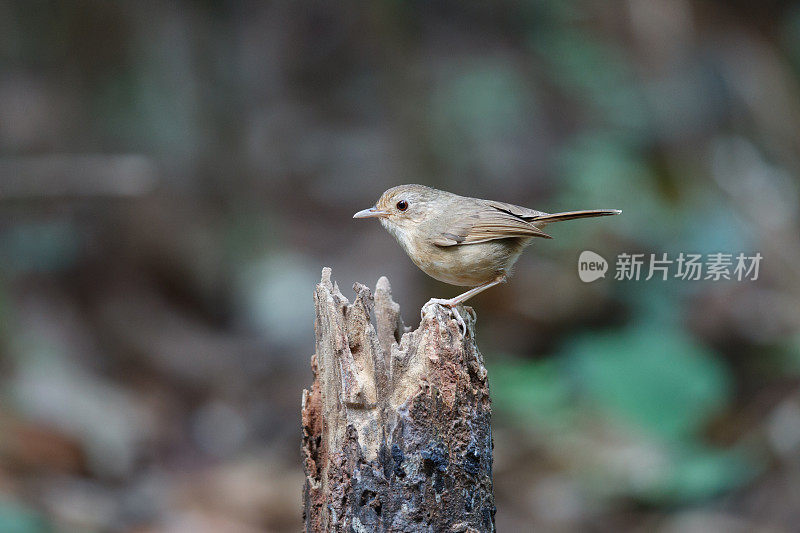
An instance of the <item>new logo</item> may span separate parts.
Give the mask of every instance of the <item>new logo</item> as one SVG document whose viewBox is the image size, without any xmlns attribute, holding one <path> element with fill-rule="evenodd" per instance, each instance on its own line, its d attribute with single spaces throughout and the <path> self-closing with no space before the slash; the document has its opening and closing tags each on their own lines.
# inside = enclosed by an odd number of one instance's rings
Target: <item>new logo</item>
<svg viewBox="0 0 800 533">
<path fill-rule="evenodd" d="M 608 263 L 604 258 L 595 252 L 586 250 L 581 253 L 578 260 L 578 274 L 581 280 L 587 283 L 592 282 L 600 278 L 604 278 L 608 268 Z"/>
</svg>

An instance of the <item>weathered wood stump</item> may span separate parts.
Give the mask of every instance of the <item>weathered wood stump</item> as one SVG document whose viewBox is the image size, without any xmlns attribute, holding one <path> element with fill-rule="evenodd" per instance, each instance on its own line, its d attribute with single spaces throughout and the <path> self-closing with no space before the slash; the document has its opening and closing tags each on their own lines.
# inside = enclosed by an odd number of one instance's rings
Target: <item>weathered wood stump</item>
<svg viewBox="0 0 800 533">
<path fill-rule="evenodd" d="M 468 327 L 464 336 L 448 310 L 438 305 L 429 306 L 418 330 L 408 331 L 400 317 L 399 305 L 392 300 L 389 282 L 384 276 L 378 281 L 374 298 L 366 286 L 355 284 L 356 299 L 351 305 L 331 280 L 331 269 L 325 268 L 315 293 L 316 317 L 316 352 L 311 360 L 314 380 L 310 391 L 304 389 L 302 399 L 303 454 L 306 478 L 304 488 L 304 517 L 306 532 L 352 531 L 453 532 L 494 531 L 494 500 L 492 492 L 492 461 L 491 408 L 486 368 L 474 340 L 474 313 L 460 309 Z M 375 325 L 369 319 L 374 309 Z"/>
</svg>

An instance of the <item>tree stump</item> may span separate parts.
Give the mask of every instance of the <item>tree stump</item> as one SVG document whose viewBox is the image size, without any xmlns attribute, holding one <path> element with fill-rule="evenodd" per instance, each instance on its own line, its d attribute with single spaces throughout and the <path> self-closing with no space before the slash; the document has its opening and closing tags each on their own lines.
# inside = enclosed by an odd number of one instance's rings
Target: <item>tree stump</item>
<svg viewBox="0 0 800 533">
<path fill-rule="evenodd" d="M 392 300 L 389 282 L 384 276 L 378 280 L 374 297 L 366 286 L 355 283 L 356 300 L 351 304 L 331 281 L 331 270 L 325 267 L 315 293 L 316 319 L 316 352 L 311 359 L 314 380 L 311 389 L 302 391 L 302 446 L 306 478 L 304 486 L 304 518 L 306 532 L 352 531 L 453 532 L 494 531 L 495 506 L 492 490 L 492 459 L 491 410 L 487 372 L 474 339 L 475 316 L 470 308 L 459 309 L 467 324 L 467 335 L 462 335 L 449 310 L 436 304 L 428 307 L 418 330 L 411 331 L 403 325 L 398 304 Z M 369 319 L 374 309 L 375 324 Z"/>
</svg>

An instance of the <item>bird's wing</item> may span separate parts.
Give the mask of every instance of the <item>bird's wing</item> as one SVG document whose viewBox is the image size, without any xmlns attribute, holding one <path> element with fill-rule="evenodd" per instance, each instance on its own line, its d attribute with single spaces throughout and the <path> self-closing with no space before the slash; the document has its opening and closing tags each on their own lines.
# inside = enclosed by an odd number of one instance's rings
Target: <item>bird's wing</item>
<svg viewBox="0 0 800 533">
<path fill-rule="evenodd" d="M 545 213 L 498 202 L 483 202 L 468 214 L 454 217 L 446 231 L 441 232 L 431 241 L 438 246 L 450 246 L 472 244 L 494 240 L 515 237 L 535 237 L 552 238 L 524 218 L 535 218 Z"/>
<path fill-rule="evenodd" d="M 523 219 L 527 221 L 548 215 L 548 213 L 524 207 L 497 201 L 485 201 L 486 204 L 498 210 L 506 212 Z"/>
</svg>

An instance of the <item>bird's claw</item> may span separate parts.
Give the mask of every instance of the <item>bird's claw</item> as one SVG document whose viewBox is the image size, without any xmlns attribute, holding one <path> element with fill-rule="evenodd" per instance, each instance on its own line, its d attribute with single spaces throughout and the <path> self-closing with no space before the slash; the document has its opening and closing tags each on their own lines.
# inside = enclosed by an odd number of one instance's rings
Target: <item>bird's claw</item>
<svg viewBox="0 0 800 533">
<path fill-rule="evenodd" d="M 451 300 L 444 299 L 432 298 L 425 304 L 423 306 L 421 310 L 421 319 L 424 319 L 425 310 L 428 306 L 436 304 L 441 305 L 449 309 L 457 324 L 462 335 L 466 335 L 467 331 L 467 327 L 465 322 L 458 310 Z"/>
<path fill-rule="evenodd" d="M 464 320 L 461 316 L 456 307 L 452 307 L 451 310 L 457 323 L 459 327 L 459 331 L 461 332 L 462 336 L 466 336 L 467 332 L 467 326 Z"/>
</svg>

